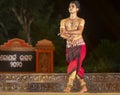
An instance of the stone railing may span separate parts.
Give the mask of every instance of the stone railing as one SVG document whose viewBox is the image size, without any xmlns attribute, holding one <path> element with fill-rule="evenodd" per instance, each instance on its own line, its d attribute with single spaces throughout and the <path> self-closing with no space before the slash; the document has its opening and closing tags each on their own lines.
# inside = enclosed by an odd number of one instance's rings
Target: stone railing
<svg viewBox="0 0 120 95">
<path fill-rule="evenodd" d="M 15 92 L 13 91 L 26 92 L 62 92 L 66 85 L 66 84 L 68 77 L 65 73 L 48 73 L 50 74 L 42 73 L 32 73 L 30 74 L 0 74 L 0 92 L 8 91 L 11 92 L 9 91 Z M 85 76 L 85 81 L 87 82 L 88 92 L 120 92 L 120 73 L 86 73 Z M 78 80 L 75 80 L 74 85 L 72 91 L 72 92 L 76 92 L 80 90 L 80 86 Z"/>
</svg>

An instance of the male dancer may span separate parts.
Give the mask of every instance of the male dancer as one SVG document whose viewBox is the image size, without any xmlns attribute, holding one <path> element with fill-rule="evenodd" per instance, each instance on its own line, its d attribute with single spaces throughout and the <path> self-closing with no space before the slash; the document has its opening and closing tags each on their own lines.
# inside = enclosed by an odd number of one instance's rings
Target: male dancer
<svg viewBox="0 0 120 95">
<path fill-rule="evenodd" d="M 81 88 L 80 93 L 83 93 L 87 91 L 86 82 L 84 80 L 84 70 L 82 66 L 82 63 L 85 57 L 86 53 L 86 46 L 84 41 L 83 38 L 82 34 L 83 32 L 85 21 L 84 19 L 77 16 L 77 14 L 80 8 L 80 5 L 78 1 L 74 0 L 75 1 L 71 1 L 69 5 L 69 9 L 70 17 L 66 18 L 67 19 L 62 19 L 60 23 L 60 31 L 59 35 L 63 38 L 66 39 L 66 59 L 69 65 L 68 66 L 67 72 L 69 75 L 69 79 L 67 85 L 67 86 L 64 90 L 64 92 L 70 92 L 73 85 L 73 82 L 76 76 L 79 80 L 81 85 Z"/>
</svg>

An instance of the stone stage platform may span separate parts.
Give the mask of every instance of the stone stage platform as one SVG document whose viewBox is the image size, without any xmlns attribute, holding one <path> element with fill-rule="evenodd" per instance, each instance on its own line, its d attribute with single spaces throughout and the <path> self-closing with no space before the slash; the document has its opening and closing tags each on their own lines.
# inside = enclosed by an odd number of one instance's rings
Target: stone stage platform
<svg viewBox="0 0 120 95">
<path fill-rule="evenodd" d="M 13 73 L 11 74 L 0 74 L 0 95 L 39 95 L 59 95 L 63 94 L 63 90 L 65 88 L 68 77 L 65 73 L 30 73 L 25 74 L 17 73 Z M 120 95 L 120 78 L 120 73 L 86 73 L 85 76 L 85 80 L 87 83 L 88 91 L 89 92 L 84 95 Z M 72 94 L 70 93 L 68 94 L 64 93 L 65 95 L 78 95 L 78 92 L 80 89 L 79 81 L 77 80 L 75 80 L 74 85 L 72 90 Z M 114 93 L 112 94 L 107 94 L 109 93 Z M 55 93 L 50 93 L 53 92 Z M 101 93 L 103 94 L 98 94 Z M 115 94 L 118 93 L 119 93 L 119 94 Z"/>
<path fill-rule="evenodd" d="M 57 93 L 49 92 L 1 92 L 0 95 L 120 95 L 120 93 L 82 93 L 84 94 L 76 93 L 61 93 L 63 92 L 59 93 L 55 92 Z"/>
</svg>

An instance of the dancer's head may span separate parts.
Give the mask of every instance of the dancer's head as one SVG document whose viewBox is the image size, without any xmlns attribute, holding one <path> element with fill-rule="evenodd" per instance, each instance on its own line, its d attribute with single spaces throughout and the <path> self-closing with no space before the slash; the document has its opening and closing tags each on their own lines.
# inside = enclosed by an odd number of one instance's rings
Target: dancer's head
<svg viewBox="0 0 120 95">
<path fill-rule="evenodd" d="M 80 9 L 80 5 L 79 1 L 75 0 L 74 0 L 70 2 L 69 7 L 69 12 L 71 13 L 78 12 Z"/>
</svg>

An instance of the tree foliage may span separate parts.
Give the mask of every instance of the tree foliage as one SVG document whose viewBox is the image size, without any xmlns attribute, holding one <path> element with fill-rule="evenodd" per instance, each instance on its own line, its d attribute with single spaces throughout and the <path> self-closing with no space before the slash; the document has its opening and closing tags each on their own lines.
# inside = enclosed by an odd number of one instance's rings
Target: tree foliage
<svg viewBox="0 0 120 95">
<path fill-rule="evenodd" d="M 52 41 L 55 47 L 54 58 L 55 69 L 59 72 L 65 72 L 67 65 L 65 59 L 65 40 L 64 40 L 56 35 L 59 33 L 59 24 L 61 19 L 67 17 L 68 17 L 68 5 L 71 0 L 57 0 L 53 1 L 49 0 L 0 0 L 0 44 L 2 44 L 8 40 L 14 38 L 20 38 L 33 45 L 34 47 L 38 40 L 47 39 Z M 99 1 L 93 0 L 80 0 L 81 5 L 81 9 L 79 13 L 78 14 L 79 16 L 85 18 L 86 22 L 84 32 L 84 36 L 87 47 L 87 58 L 85 59 L 85 63 L 84 65 L 86 69 L 86 72 L 119 72 L 119 66 L 120 68 L 119 62 L 120 62 L 119 58 L 120 42 L 119 44 L 120 36 L 119 28 L 120 24 L 119 11 L 117 10 L 119 6 L 114 0 L 102 0 L 98 2 Z M 113 43 L 109 41 L 114 41 L 117 43 Z M 21 23 L 22 19 L 24 23 Z M 23 27 L 27 25 L 27 28 Z M 109 39 L 107 40 L 102 40 L 103 39 Z M 18 19 L 20 18 L 21 20 Z M 101 43 L 100 42 L 102 39 Z"/>
<path fill-rule="evenodd" d="M 24 38 L 27 42 L 31 44 L 31 41 L 32 40 L 32 42 L 36 42 L 36 38 L 40 39 L 45 38 L 51 38 L 46 36 L 51 36 L 52 35 L 48 35 L 47 31 L 52 32 L 51 34 L 52 34 L 56 27 L 55 22 L 51 17 L 53 12 L 53 3 L 48 0 L 35 0 L 37 1 L 29 0 L 10 0 L 12 1 L 6 0 L 1 0 L 0 3 L 1 10 L 0 14 L 1 14 L 0 18 L 0 22 L 5 26 L 7 31 L 10 38 L 17 37 Z M 31 31 L 31 25 L 33 21 L 33 27 Z M 33 30 L 36 28 L 37 28 L 37 33 Z M 33 20 L 34 18 L 34 22 Z M 35 39 L 34 41 L 33 39 Z M 41 35 L 38 35 L 39 34 Z M 23 37 L 20 37 L 21 36 Z"/>
<path fill-rule="evenodd" d="M 61 18 L 60 17 L 58 13 L 58 16 L 54 14 L 54 2 L 51 2 L 51 0 L 34 0 L 36 1 L 30 0 L 1 0 L 0 3 L 0 9 L 1 7 L 0 16 L 0 22 L 3 26 L 4 24 L 4 30 L 3 27 L 0 27 L 0 38 L 1 42 L 0 44 L 2 44 L 8 40 L 14 38 L 20 38 L 28 42 L 26 35 L 27 35 L 25 30 L 24 28 L 25 24 L 29 24 L 29 21 L 32 17 L 33 21 L 30 27 L 30 34 L 29 34 L 31 38 L 31 42 L 28 43 L 32 43 L 32 44 L 34 47 L 38 40 L 46 39 L 51 40 L 55 46 L 55 62 L 54 60 L 55 65 L 59 64 L 60 65 L 64 65 L 65 61 L 64 60 L 65 56 L 64 55 L 64 40 L 57 36 L 57 35 L 59 31 L 59 22 Z M 60 56 L 61 54 L 61 52 L 63 56 Z M 7 34 L 7 35 L 4 34 L 8 33 Z M 60 57 L 58 58 L 59 55 Z M 5 30 L 7 31 L 4 31 Z M 59 60 L 61 61 L 58 61 Z"/>
<path fill-rule="evenodd" d="M 115 43 L 113 43 L 108 40 L 102 40 L 98 47 L 91 52 L 86 59 L 85 62 L 84 67 L 85 65 L 86 71 L 87 72 L 120 72 L 120 63 L 119 65 L 120 60 L 119 56 L 120 52 L 120 41 L 119 41 Z"/>
</svg>

